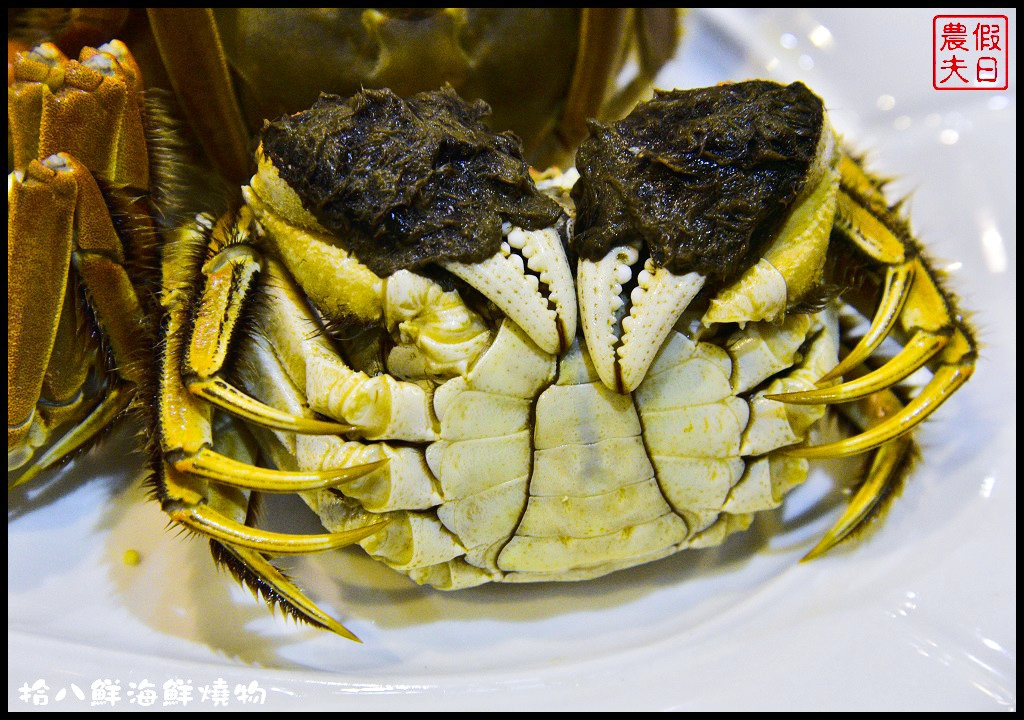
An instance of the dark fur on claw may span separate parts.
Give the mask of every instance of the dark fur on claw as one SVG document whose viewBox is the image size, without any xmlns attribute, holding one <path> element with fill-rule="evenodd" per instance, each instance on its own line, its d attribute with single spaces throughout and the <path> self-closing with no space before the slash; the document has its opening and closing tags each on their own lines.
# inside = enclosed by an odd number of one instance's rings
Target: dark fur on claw
<svg viewBox="0 0 1024 720">
<path fill-rule="evenodd" d="M 311 109 L 266 125 L 262 138 L 263 152 L 314 217 L 347 245 L 362 263 L 381 276 L 439 261 L 480 262 L 499 251 L 503 221 L 531 230 L 553 225 L 563 213 L 554 201 L 539 193 L 529 175 L 520 140 L 509 132 L 495 134 L 479 120 L 490 111 L 484 102 L 466 103 L 448 86 L 440 91 L 421 93 L 405 100 L 388 90 L 365 91 L 347 100 L 324 94 Z"/>
<path fill-rule="evenodd" d="M 589 138 L 579 148 L 575 162 L 581 177 L 571 192 L 578 211 L 572 249 L 583 258 L 598 260 L 614 246 L 642 240 L 655 264 L 680 275 L 693 271 L 725 283 L 756 260 L 800 191 L 812 165 L 824 124 L 823 102 L 801 83 L 784 86 L 764 81 L 751 81 L 694 90 L 662 92 L 621 121 L 606 125 L 592 120 Z"/>
</svg>

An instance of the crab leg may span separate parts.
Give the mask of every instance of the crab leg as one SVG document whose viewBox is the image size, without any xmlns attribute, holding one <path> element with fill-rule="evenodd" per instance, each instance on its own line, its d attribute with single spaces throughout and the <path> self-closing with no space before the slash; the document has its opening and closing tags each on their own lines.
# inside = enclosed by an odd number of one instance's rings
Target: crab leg
<svg viewBox="0 0 1024 720">
<path fill-rule="evenodd" d="M 242 524 L 205 504 L 184 505 L 179 508 L 165 502 L 165 509 L 173 520 L 212 538 L 233 546 L 237 546 L 263 553 L 283 554 L 287 555 L 316 553 L 345 547 L 379 531 L 385 527 L 386 521 L 349 531 L 324 534 L 300 535 L 272 532 Z M 185 487 L 173 473 L 167 471 L 163 478 L 164 487 L 170 490 L 179 490 Z"/>
<path fill-rule="evenodd" d="M 907 377 L 920 368 L 947 344 L 949 337 L 919 331 L 902 351 L 883 367 L 850 381 L 832 387 L 797 393 L 775 396 L 770 399 L 799 404 L 837 403 L 855 400 L 890 387 Z"/>
<path fill-rule="evenodd" d="M 137 386 L 142 380 L 151 343 L 140 300 L 131 283 L 132 271 L 143 254 L 134 239 L 135 223 L 126 223 L 124 240 L 114 230 L 107 206 L 93 176 L 100 177 L 108 187 L 136 197 L 114 199 L 114 212 L 128 212 L 148 186 L 148 163 L 136 91 L 141 83 L 135 62 L 122 44 L 115 42 L 97 49 L 83 49 L 80 62 L 70 61 L 54 46 L 47 43 L 17 57 L 12 66 L 13 82 L 8 91 L 11 146 L 17 171 L 9 177 L 9 447 L 29 433 L 46 439 L 52 429 L 79 414 L 84 398 L 82 388 L 93 365 L 77 308 L 77 281 L 69 281 L 69 270 L 74 269 L 110 342 L 120 376 Z M 53 462 L 87 443 L 130 403 L 131 393 L 118 393 L 91 410 L 88 418 L 58 439 L 18 481 L 23 483 Z M 30 449 L 9 457 L 9 467 L 18 467 L 32 458 Z M 36 401 L 41 401 L 41 415 L 35 414 Z M 32 439 L 25 448 L 40 444 Z"/>
<path fill-rule="evenodd" d="M 864 339 L 837 368 L 824 376 L 820 382 L 827 382 L 867 357 L 897 321 L 911 338 L 903 350 L 878 369 L 843 384 L 806 392 L 777 395 L 773 399 L 789 403 L 839 403 L 852 401 L 893 386 L 933 359 L 938 366 L 926 387 L 900 411 L 889 413 L 887 419 L 856 436 L 823 446 L 794 448 L 786 452 L 790 455 L 804 457 L 827 457 L 851 455 L 871 449 L 910 431 L 924 420 L 971 376 L 976 352 L 973 337 L 963 324 L 955 319 L 952 302 L 920 255 L 915 243 L 902 221 L 885 206 L 877 186 L 856 162 L 847 159 L 842 166 L 844 174 L 836 225 L 858 249 L 873 260 L 889 265 L 879 308 Z"/>
<path fill-rule="evenodd" d="M 250 490 L 289 492 L 327 487 L 357 478 L 382 466 L 380 461 L 328 470 L 288 472 L 255 468 L 250 462 L 236 460 L 214 452 L 213 407 L 188 390 L 180 374 L 187 348 L 195 338 L 186 335 L 192 298 L 190 280 L 199 274 L 196 251 L 220 241 L 206 239 L 213 228 L 210 220 L 199 216 L 195 225 L 178 230 L 167 245 L 164 261 L 164 292 L 162 300 L 166 314 L 166 345 L 161 367 L 161 401 L 158 420 L 163 453 L 156 481 L 157 494 L 166 512 L 178 523 L 210 537 L 215 558 L 229 567 L 239 580 L 261 592 L 269 602 L 279 602 L 291 614 L 354 640 L 352 633 L 326 615 L 266 559 L 263 553 L 304 554 L 342 547 L 361 540 L 383 529 L 387 520 L 346 531 L 311 535 L 297 535 L 266 531 L 249 525 Z M 212 305 L 211 293 L 206 293 L 200 305 Z M 225 306 L 240 303 L 240 291 Z M 218 316 L 207 307 L 206 316 Z M 220 229 L 230 227 L 225 221 Z"/>
<path fill-rule="evenodd" d="M 189 311 L 188 278 L 192 272 L 186 259 L 191 247 L 205 242 L 204 230 L 214 230 L 211 245 L 218 247 L 229 224 L 226 220 L 214 229 L 202 218 L 195 228 L 186 228 L 179 231 L 169 247 L 165 260 L 165 293 L 162 301 L 167 312 L 167 342 L 160 375 L 164 401 L 160 409 L 161 439 L 166 460 L 178 473 L 190 473 L 240 487 L 275 492 L 290 492 L 335 484 L 359 477 L 376 468 L 376 463 L 322 472 L 294 473 L 257 468 L 233 460 L 214 451 L 210 424 L 212 413 L 206 402 L 199 402 L 182 373 L 195 373 L 194 366 L 185 361 L 193 347 L 205 357 L 216 356 L 223 362 L 223 350 L 210 352 L 205 339 L 214 335 L 213 346 L 226 345 L 234 328 L 233 322 L 228 324 L 228 333 L 221 325 L 211 328 L 210 318 L 237 317 L 242 293 L 234 293 L 225 300 L 223 313 L 210 309 L 221 296 L 216 290 L 219 278 L 214 274 L 201 303 L 189 339 L 185 337 Z M 324 425 L 338 426 L 332 423 L 319 423 L 299 416 L 284 426 L 325 432 Z M 190 516 L 216 527 L 214 520 L 205 517 L 205 510 L 195 510 Z M 185 501 L 186 495 L 167 491 L 169 500 Z M 196 505 L 203 493 L 193 493 L 186 505 Z M 224 252 L 243 247 L 230 244 Z M 212 367 L 219 370 L 220 365 L 213 362 Z M 229 261 L 218 265 L 230 266 Z"/>
<path fill-rule="evenodd" d="M 385 438 L 415 441 L 432 440 L 436 437 L 435 422 L 431 414 L 429 397 L 420 385 L 395 379 L 389 375 L 370 377 L 366 373 L 349 368 L 329 345 L 317 320 L 303 303 L 301 295 L 281 267 L 268 261 L 265 316 L 261 323 L 266 338 L 270 341 L 293 383 L 304 390 L 310 408 L 350 423 L 359 434 L 369 439 Z"/>
<path fill-rule="evenodd" d="M 247 242 L 252 230 L 250 213 L 245 207 L 235 216 L 224 216 L 212 230 L 209 248 L 212 258 L 201 268 L 206 281 L 192 329 L 191 338 L 184 360 L 183 375 L 189 391 L 235 415 L 269 427 L 314 434 L 335 434 L 351 431 L 351 426 L 292 415 L 262 404 L 238 390 L 219 375 L 224 367 L 229 347 L 238 330 L 244 303 L 250 296 L 263 263 L 259 253 Z"/>
<path fill-rule="evenodd" d="M 867 451 L 908 433 L 928 417 L 963 384 L 968 380 L 973 372 L 973 362 L 968 359 L 956 366 L 944 366 L 939 368 L 926 388 L 900 411 L 861 434 L 825 445 L 806 447 L 796 447 L 781 452 L 792 457 L 817 458 L 844 457 Z M 778 400 L 786 401 L 784 396 L 776 396 Z"/>
<path fill-rule="evenodd" d="M 16 172 L 9 178 L 8 259 L 8 441 L 10 448 L 27 435 L 43 383 L 56 335 L 61 306 L 67 287 L 72 248 L 74 185 L 70 178 L 57 176 L 39 165 L 38 171 L 45 179 L 41 182 L 34 181 L 32 167 L 27 176 Z M 67 212 L 46 212 L 55 206 L 68 208 Z M 29 287 L 29 277 L 40 285 Z"/>
<path fill-rule="evenodd" d="M 909 460 L 908 455 L 913 446 L 911 439 L 904 435 L 892 439 L 881 445 L 865 478 L 841 516 L 803 560 L 812 560 L 827 552 L 864 525 L 872 515 L 879 511 L 879 502 L 892 495 L 895 484 L 899 483 L 907 469 Z M 850 412 L 855 422 L 866 428 L 877 417 L 890 417 L 900 412 L 903 405 L 892 392 L 886 391 L 872 396 Z"/>
<path fill-rule="evenodd" d="M 879 307 L 868 330 L 858 343 L 837 366 L 821 378 L 819 382 L 827 382 L 842 376 L 861 364 L 879 347 L 895 326 L 909 293 L 910 285 L 913 281 L 916 263 L 905 263 L 888 268 Z"/>
<path fill-rule="evenodd" d="M 125 255 L 99 190 L 89 171 L 72 157 L 63 153 L 30 163 L 24 175 L 16 173 L 10 189 L 9 240 L 9 291 L 9 438 L 26 433 L 47 372 L 52 381 L 62 378 L 64 358 L 51 358 L 67 290 L 69 265 L 73 266 L 82 279 L 99 323 L 106 333 L 121 376 L 138 387 L 144 382 L 149 332 L 143 308 L 124 267 Z M 45 455 L 47 462 L 54 461 L 88 442 L 98 432 L 126 406 L 131 396 L 120 395 L 116 402 L 108 402 L 91 415 L 89 423 L 75 428 Z M 18 287 L 28 277 L 48 284 L 43 290 Z M 80 377 L 77 367 L 72 369 L 72 376 Z"/>
<path fill-rule="evenodd" d="M 362 642 L 359 638 L 337 621 L 325 613 L 298 589 L 291 580 L 266 559 L 261 553 L 248 549 L 217 542 L 211 542 L 214 552 L 215 558 L 224 563 L 245 583 L 255 588 L 270 602 L 277 600 L 284 602 L 284 607 L 316 627 L 326 629 L 355 642 Z M 223 554 L 218 558 L 218 551 Z"/>
<path fill-rule="evenodd" d="M 132 399 L 132 394 L 120 386 L 110 391 L 99 405 L 95 407 L 92 412 L 42 453 L 35 460 L 9 487 L 14 488 L 32 481 L 43 471 L 87 443 L 109 425 L 127 409 Z"/>
</svg>

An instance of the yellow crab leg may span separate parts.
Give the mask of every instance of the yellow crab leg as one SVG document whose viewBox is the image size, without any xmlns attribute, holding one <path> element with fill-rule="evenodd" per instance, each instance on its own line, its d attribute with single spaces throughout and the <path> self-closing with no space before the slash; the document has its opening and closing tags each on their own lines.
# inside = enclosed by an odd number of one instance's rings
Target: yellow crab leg
<svg viewBox="0 0 1024 720">
<path fill-rule="evenodd" d="M 195 505 L 167 511 L 173 520 L 207 536 L 228 544 L 266 553 L 290 555 L 316 553 L 345 547 L 381 530 L 387 525 L 387 520 L 350 531 L 324 534 L 300 535 L 273 532 L 251 527 L 231 519 L 206 505 Z"/>
<path fill-rule="evenodd" d="M 768 399 L 795 404 L 813 404 L 849 402 L 888 388 L 907 377 L 920 368 L 949 342 L 949 335 L 939 335 L 918 331 L 904 349 L 885 365 L 856 379 L 835 386 L 808 391 L 773 395 L 767 395 Z"/>
<path fill-rule="evenodd" d="M 906 243 L 901 238 L 900 220 L 889 213 L 888 208 L 881 208 L 877 191 L 865 195 L 860 192 L 862 181 L 855 179 L 851 185 L 850 171 L 864 173 L 859 167 L 853 168 L 850 162 L 840 162 L 840 185 L 835 222 L 836 226 L 854 242 L 863 252 L 876 261 L 888 265 L 895 265 L 906 261 Z"/>
<path fill-rule="evenodd" d="M 198 452 L 174 462 L 175 470 L 194 474 L 244 489 L 275 493 L 287 493 L 321 489 L 359 478 L 386 464 L 384 460 L 332 470 L 291 472 L 259 468 L 223 455 L 207 448 L 201 448 Z"/>
<path fill-rule="evenodd" d="M 194 246 L 207 243 L 203 230 L 213 229 L 208 220 L 202 220 L 198 227 L 183 228 L 173 235 L 164 261 L 165 289 L 162 300 L 167 313 L 165 350 L 161 365 L 159 422 L 164 453 L 168 463 L 184 463 L 183 467 L 191 469 L 196 457 L 213 446 L 211 425 L 212 407 L 189 391 L 182 377 L 182 360 L 192 339 L 186 337 L 190 302 L 189 281 L 193 271 L 185 261 Z M 365 474 L 375 469 L 372 464 L 353 468 L 341 478 L 336 471 L 312 471 L 300 478 L 283 471 L 256 468 L 246 463 L 209 461 L 209 455 L 197 465 L 222 483 L 252 489 L 254 482 L 262 486 L 295 487 L 296 483 L 324 483 L 328 485 L 349 480 L 354 473 Z M 190 491 L 165 482 L 160 498 L 167 503 L 181 502 L 188 506 L 203 502 L 206 494 L 201 487 Z M 172 477 L 169 469 L 166 477 Z"/>
<path fill-rule="evenodd" d="M 825 383 L 844 375 L 863 363 L 891 332 L 908 297 L 918 263 L 909 262 L 890 267 L 887 271 L 882 297 L 877 311 L 867 332 L 849 354 L 834 368 L 820 379 L 818 383 Z"/>
<path fill-rule="evenodd" d="M 836 228 L 870 259 L 889 266 L 880 308 L 876 313 L 866 337 L 838 368 L 826 375 L 818 382 L 826 382 L 862 360 L 881 342 L 897 320 L 905 331 L 913 336 L 903 351 L 876 370 L 844 384 L 808 392 L 777 395 L 772 398 L 786 403 L 847 402 L 890 387 L 935 358 L 938 366 L 926 387 L 902 409 L 858 435 L 823 446 L 794 448 L 784 451 L 786 455 L 809 458 L 840 457 L 864 452 L 909 432 L 933 412 L 971 376 L 976 353 L 975 342 L 965 325 L 953 316 L 952 301 L 938 283 L 901 218 L 885 205 L 879 182 L 866 173 L 858 162 L 844 155 L 841 165 L 841 189 L 836 217 Z"/>
<path fill-rule="evenodd" d="M 819 446 L 797 447 L 781 450 L 782 454 L 793 457 L 815 458 L 846 457 L 870 450 L 909 432 L 929 416 L 964 383 L 970 378 L 974 368 L 972 360 L 958 365 L 940 367 L 924 390 L 900 411 L 861 434 L 839 441 Z"/>
<path fill-rule="evenodd" d="M 859 488 L 841 516 L 810 552 L 804 556 L 803 561 L 811 560 L 821 556 L 837 545 L 863 524 L 880 502 L 888 493 L 889 488 L 898 478 L 906 457 L 912 446 L 912 441 L 905 436 L 885 443 L 879 448 L 866 478 Z M 894 413 L 899 411 L 900 404 L 898 399 L 889 391 L 871 400 L 881 413 Z"/>
<path fill-rule="evenodd" d="M 183 228 L 172 235 L 165 254 L 162 302 L 166 311 L 166 348 L 162 361 L 159 417 L 161 441 L 165 454 L 157 481 L 157 491 L 164 509 L 177 522 L 210 537 L 215 557 L 229 567 L 242 582 L 262 593 L 268 601 L 281 603 L 287 611 L 305 620 L 351 638 L 352 634 L 320 610 L 262 556 L 267 552 L 291 554 L 313 552 L 339 547 L 355 542 L 379 530 L 385 522 L 351 532 L 301 536 L 264 531 L 248 526 L 249 493 L 238 488 L 209 481 L 198 475 L 178 470 L 168 461 L 181 453 L 202 457 L 214 441 L 211 423 L 212 407 L 186 389 L 181 378 L 182 360 L 190 340 L 186 334 L 193 295 L 191 285 L 199 270 L 194 261 L 195 252 L 208 244 L 207 235 L 213 228 L 212 220 L 200 217 L 195 226 Z M 227 475 L 244 488 L 254 470 L 251 465 L 233 460 L 227 473 L 218 465 L 218 475 Z M 271 487 L 290 475 L 283 473 L 269 478 Z M 324 477 L 337 474 L 328 472 L 318 475 Z"/>
<path fill-rule="evenodd" d="M 258 252 L 244 242 L 252 231 L 251 212 L 243 207 L 236 216 L 229 215 L 220 219 L 211 234 L 210 249 L 214 256 L 201 268 L 206 281 L 194 321 L 190 340 L 184 360 L 183 371 L 185 382 L 190 392 L 205 399 L 232 414 L 271 428 L 311 434 L 339 434 L 349 432 L 354 428 L 348 425 L 298 416 L 270 407 L 245 394 L 217 375 L 224 367 L 230 344 L 238 331 L 244 305 L 262 268 L 263 262 Z"/>
<path fill-rule="evenodd" d="M 255 550 L 211 539 L 210 546 L 215 561 L 224 565 L 244 586 L 248 586 L 257 595 L 261 594 L 269 606 L 280 603 L 284 611 L 316 626 L 329 629 L 349 639 L 356 639 L 346 629 L 317 607 L 292 581 L 273 565 L 263 553 Z M 221 512 L 236 522 L 248 526 L 255 519 L 254 498 L 251 494 L 229 489 L 213 494 L 211 501 Z M 249 457 L 253 449 L 244 442 L 231 444 L 229 435 L 221 438 L 243 457 Z M 234 439 L 243 440 L 239 435 Z"/>
<path fill-rule="evenodd" d="M 302 417 L 287 413 L 262 403 L 220 378 L 212 378 L 208 380 L 192 380 L 188 386 L 191 393 L 212 403 L 236 416 L 273 429 L 317 435 L 328 435 L 348 433 L 355 429 L 353 426 L 335 422 Z"/>
</svg>

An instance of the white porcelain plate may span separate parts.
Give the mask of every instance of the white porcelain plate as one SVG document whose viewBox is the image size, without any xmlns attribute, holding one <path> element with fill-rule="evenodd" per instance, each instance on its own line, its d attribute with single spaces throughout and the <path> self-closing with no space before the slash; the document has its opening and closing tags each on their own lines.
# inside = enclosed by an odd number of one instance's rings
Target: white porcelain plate
<svg viewBox="0 0 1024 720">
<path fill-rule="evenodd" d="M 593 582 L 544 586 L 484 587 L 450 595 L 420 588 L 352 551 L 293 563 L 294 572 L 322 603 L 365 641 L 359 646 L 270 615 L 211 565 L 206 544 L 165 531 L 166 519 L 138 486 L 139 466 L 128 431 L 26 493 L 9 497 L 9 708 L 69 710 L 93 707 L 93 686 L 108 688 L 94 699 L 121 708 L 165 709 L 165 682 L 192 688 L 190 709 L 245 709 L 244 700 L 264 699 L 262 709 L 921 709 L 1014 708 L 1016 700 L 1015 406 L 1016 366 L 1015 63 L 1008 91 L 946 92 L 932 90 L 931 11 L 767 11 L 690 13 L 683 53 L 661 78 L 661 87 L 687 87 L 755 76 L 804 81 L 825 99 L 836 126 L 879 172 L 895 177 L 893 196 L 908 194 L 915 229 L 969 309 L 983 345 L 974 378 L 919 433 L 922 459 L 884 526 L 863 543 L 802 566 L 798 560 L 835 517 L 842 497 L 820 472 L 782 510 L 717 550 L 687 553 Z M 285 501 L 271 511 L 315 528 L 304 508 Z M 141 553 L 136 567 L 123 562 L 128 549 Z M 1009 11 L 1010 39 L 1015 40 L 1015 12 Z"/>
</svg>

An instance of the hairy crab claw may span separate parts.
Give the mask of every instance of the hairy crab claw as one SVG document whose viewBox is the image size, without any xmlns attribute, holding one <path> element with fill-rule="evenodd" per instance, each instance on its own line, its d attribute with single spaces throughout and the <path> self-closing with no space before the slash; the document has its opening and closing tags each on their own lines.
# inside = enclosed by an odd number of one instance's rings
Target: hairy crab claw
<svg viewBox="0 0 1024 720">
<path fill-rule="evenodd" d="M 266 126 L 258 155 L 258 170 L 244 196 L 262 223 L 291 226 L 290 232 L 272 232 L 280 255 L 316 305 L 329 319 L 355 319 L 362 322 L 384 321 L 391 330 L 400 318 L 386 300 L 394 292 L 391 286 L 407 282 L 408 271 L 434 263 L 477 289 L 547 352 L 564 353 L 576 333 L 576 298 L 562 240 L 566 217 L 556 203 L 536 190 L 516 139 L 508 134 L 492 134 L 479 120 L 489 109 L 481 102 L 467 106 L 449 88 L 403 100 L 388 90 L 365 92 L 349 100 L 325 95 L 309 110 Z M 322 284 L 303 267 L 306 244 L 295 236 L 300 229 L 320 237 L 321 255 L 332 253 L 335 264 L 347 267 L 338 278 L 357 275 L 355 288 L 368 288 L 364 303 L 347 299 L 343 308 L 328 298 L 338 293 L 316 291 Z M 313 271 L 323 276 L 333 270 L 324 268 Z"/>
<path fill-rule="evenodd" d="M 579 256 L 577 282 L 582 327 L 596 368 L 606 386 L 621 393 L 636 390 L 672 328 L 697 296 L 705 297 L 703 323 L 776 320 L 818 280 L 823 266 L 836 203 L 840 153 L 820 99 L 799 83 L 787 86 L 755 81 L 695 90 L 663 92 L 618 123 L 591 123 L 591 137 L 582 144 L 576 157 L 580 179 L 571 192 L 577 211 L 571 247 Z"/>
<path fill-rule="evenodd" d="M 457 295 L 413 270 L 435 263 L 475 287 L 547 353 L 564 353 L 577 333 L 575 293 L 562 239 L 567 217 L 557 203 L 536 190 L 514 135 L 492 133 L 480 121 L 487 105 L 468 105 L 447 89 L 404 100 L 387 90 L 365 92 L 347 100 L 324 95 L 311 109 L 266 125 L 257 155 L 258 171 L 243 192 L 246 205 L 233 219 L 203 220 L 197 234 L 212 234 L 202 272 L 206 285 L 187 351 L 182 349 L 183 380 L 189 391 L 244 419 L 279 430 L 317 434 L 357 433 L 367 439 L 431 440 L 436 434 L 427 396 L 421 387 L 395 378 L 425 375 L 441 378 L 464 374 L 491 341 L 491 330 Z M 250 397 L 222 377 L 231 340 L 241 320 L 244 300 L 264 271 L 276 287 L 293 280 L 317 310 L 317 319 L 302 313 L 296 291 L 270 304 L 275 308 L 260 324 L 279 331 L 273 342 L 283 349 L 293 378 L 301 378 L 310 406 L 338 422 L 281 412 Z M 308 337 L 321 322 L 383 326 L 395 340 L 384 374 L 372 377 L 350 370 L 323 341 Z M 216 458 L 226 477 L 239 473 L 226 459 Z M 273 259 L 264 259 L 260 243 L 269 243 Z M 275 268 L 279 259 L 287 273 Z"/>
<path fill-rule="evenodd" d="M 977 352 L 971 329 L 927 261 L 897 206 L 888 206 L 882 191 L 884 183 L 839 149 L 821 100 L 800 83 L 784 86 L 759 80 L 697 90 L 661 93 L 620 122 L 607 126 L 596 123 L 576 156 L 580 179 L 571 192 L 578 212 L 570 248 L 578 254 L 578 287 L 582 328 L 597 373 L 608 388 L 623 393 L 637 389 L 679 317 L 688 310 L 706 328 L 721 323 L 765 322 L 784 333 L 789 311 L 802 304 L 813 306 L 814 287 L 851 275 L 858 277 L 847 302 L 871 321 L 865 336 L 835 367 L 819 377 L 815 389 L 764 394 L 765 401 L 796 405 L 839 404 L 861 433 L 817 447 L 805 444 L 778 451 L 793 458 L 843 457 L 879 448 L 870 472 L 845 513 L 808 557 L 823 553 L 871 517 L 901 477 L 911 443 L 908 434 L 971 377 Z M 860 367 L 893 332 L 907 339 L 901 352 L 871 371 Z M 906 403 L 891 388 L 927 364 L 932 379 Z M 744 340 L 737 347 L 746 362 L 764 366 L 774 362 L 765 343 Z"/>
<path fill-rule="evenodd" d="M 417 443 L 436 441 L 442 429 L 433 403 L 433 386 L 444 379 L 470 375 L 482 353 L 493 346 L 494 329 L 455 292 L 418 271 L 435 264 L 473 286 L 502 311 L 538 351 L 559 355 L 569 347 L 576 335 L 575 293 L 563 243 L 567 217 L 559 204 L 536 189 L 515 137 L 491 132 L 479 121 L 486 105 L 468 105 L 448 89 L 402 100 L 389 91 L 366 91 L 348 100 L 324 96 L 309 110 L 265 126 L 255 175 L 243 191 L 245 206 L 219 219 L 203 216 L 178 231 L 165 250 L 163 289 L 166 343 L 161 370 L 160 435 L 163 459 L 156 492 L 172 519 L 213 539 L 216 555 L 240 577 L 299 617 L 351 636 L 262 558 L 263 553 L 307 553 L 351 544 L 382 531 L 391 519 L 372 516 L 357 526 L 309 536 L 265 532 L 251 525 L 251 491 L 292 493 L 383 485 L 397 490 L 373 493 L 378 511 L 397 501 L 404 507 L 429 507 L 438 501 L 418 452 L 375 440 Z M 242 419 L 257 433 L 278 433 L 299 463 L 295 470 L 256 467 L 253 454 L 217 452 L 214 407 Z M 384 365 L 368 367 L 328 338 L 324 327 L 382 328 L 390 339 L 380 344 Z M 266 380 L 274 372 L 302 401 L 288 402 L 274 395 Z"/>
</svg>

